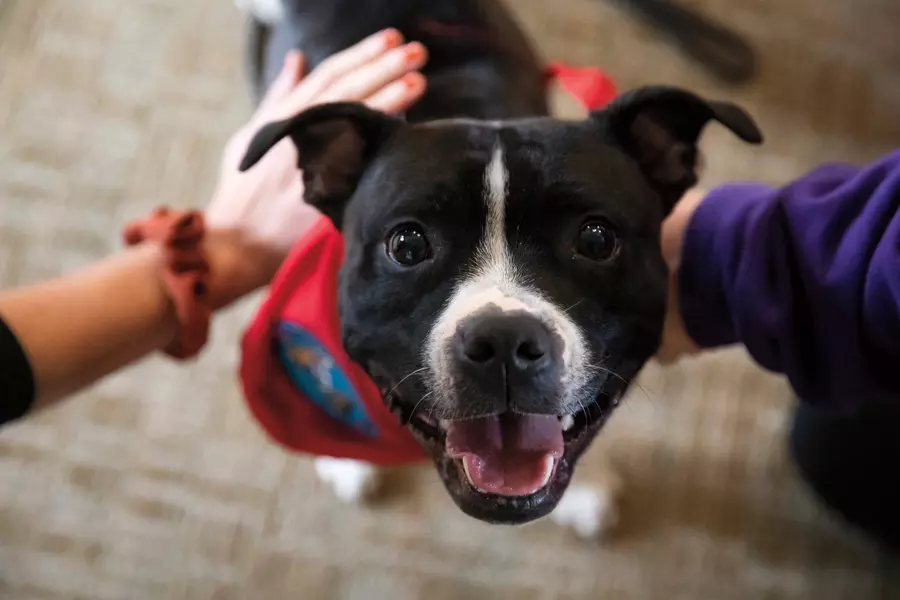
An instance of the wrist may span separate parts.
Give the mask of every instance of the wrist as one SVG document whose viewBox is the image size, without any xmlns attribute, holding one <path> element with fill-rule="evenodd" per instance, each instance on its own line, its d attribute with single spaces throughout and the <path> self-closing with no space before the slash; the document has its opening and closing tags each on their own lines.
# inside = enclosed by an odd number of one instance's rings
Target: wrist
<svg viewBox="0 0 900 600">
<path fill-rule="evenodd" d="M 663 223 L 661 234 L 661 249 L 664 260 L 669 270 L 669 281 L 667 301 L 667 310 L 660 348 L 657 354 L 657 359 L 664 364 L 673 362 L 683 355 L 697 353 L 699 349 L 687 332 L 681 309 L 679 294 L 679 270 L 686 232 L 689 224 L 694 213 L 707 193 L 702 190 L 695 189 L 688 191 L 676 205 Z"/>
<path fill-rule="evenodd" d="M 152 315 L 152 321 L 158 325 L 154 329 L 155 338 L 153 343 L 153 347 L 164 347 L 172 341 L 177 333 L 178 323 L 176 308 L 164 284 L 165 260 L 162 245 L 155 241 L 149 241 L 126 251 L 123 261 L 129 271 L 145 272 L 150 283 L 147 287 L 147 291 L 139 297 L 146 298 L 146 303 Z M 137 302 L 136 298 L 132 297 L 131 302 Z"/>
<path fill-rule="evenodd" d="M 283 257 L 280 253 L 267 246 L 250 239 L 245 233 L 235 229 L 211 228 L 207 233 L 204 243 L 204 251 L 210 264 L 212 283 L 212 298 L 213 308 L 217 310 L 223 308 L 268 284 L 279 267 Z"/>
<path fill-rule="evenodd" d="M 664 259 L 670 269 L 676 270 L 679 265 L 686 232 L 692 216 L 706 195 L 706 191 L 699 189 L 690 189 L 674 207 L 663 223 L 661 237 L 661 248 Z"/>
<path fill-rule="evenodd" d="M 123 241 L 128 246 L 146 246 L 147 242 L 159 244 L 163 269 L 155 280 L 157 285 L 161 285 L 174 308 L 179 326 L 177 336 L 163 350 L 172 357 L 181 360 L 193 357 L 202 349 L 207 340 L 212 309 L 210 264 L 205 247 L 206 229 L 203 216 L 196 211 L 181 211 L 162 206 L 151 212 L 149 216 L 129 222 L 123 230 Z"/>
</svg>

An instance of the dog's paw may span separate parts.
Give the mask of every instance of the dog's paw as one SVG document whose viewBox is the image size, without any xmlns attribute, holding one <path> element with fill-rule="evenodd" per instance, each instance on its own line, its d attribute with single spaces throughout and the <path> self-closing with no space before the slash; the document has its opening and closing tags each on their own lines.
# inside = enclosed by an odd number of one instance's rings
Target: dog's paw
<svg viewBox="0 0 900 600">
<path fill-rule="evenodd" d="M 340 500 L 349 503 L 361 503 L 371 498 L 377 490 L 380 479 L 380 472 L 378 468 L 369 463 L 353 460 L 323 457 L 315 459 L 315 467 L 318 477 L 329 486 Z"/>
<path fill-rule="evenodd" d="M 284 13 L 284 8 L 281 0 L 234 0 L 235 4 L 240 11 L 251 15 L 258 21 L 267 25 L 274 25 L 282 20 Z"/>
<path fill-rule="evenodd" d="M 600 539 L 617 523 L 618 513 L 616 503 L 620 488 L 620 483 L 617 477 L 611 475 L 609 480 L 598 486 L 574 485 L 570 486 L 550 516 L 551 520 L 560 525 L 571 528 L 578 536 L 584 539 Z"/>
</svg>

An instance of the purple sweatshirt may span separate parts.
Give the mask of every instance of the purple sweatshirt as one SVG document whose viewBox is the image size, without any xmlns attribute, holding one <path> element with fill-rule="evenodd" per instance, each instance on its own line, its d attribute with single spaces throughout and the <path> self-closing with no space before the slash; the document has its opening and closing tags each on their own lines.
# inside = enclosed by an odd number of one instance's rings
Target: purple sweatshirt
<svg viewBox="0 0 900 600">
<path fill-rule="evenodd" d="M 753 184 L 731 184 L 713 190 L 693 215 L 685 236 L 679 283 L 681 308 L 688 332 L 699 345 L 709 348 L 742 342 L 756 361 L 768 369 L 785 374 L 800 397 L 807 402 L 834 409 L 850 409 L 864 402 L 887 398 L 900 402 L 900 173 L 900 151 L 896 151 L 862 169 L 846 165 L 825 165 L 779 189 Z"/>
</svg>

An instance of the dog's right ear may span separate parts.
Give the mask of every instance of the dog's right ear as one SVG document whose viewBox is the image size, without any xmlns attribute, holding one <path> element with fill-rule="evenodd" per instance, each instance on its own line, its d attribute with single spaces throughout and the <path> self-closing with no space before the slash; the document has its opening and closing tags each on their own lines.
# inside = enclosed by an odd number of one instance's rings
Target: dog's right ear
<svg viewBox="0 0 900 600">
<path fill-rule="evenodd" d="M 370 109 L 359 103 L 333 103 L 313 107 L 291 118 L 265 125 L 254 136 L 239 167 L 242 172 L 251 169 L 273 146 L 286 137 L 290 137 L 298 152 L 298 168 L 302 171 L 305 200 L 332 220 L 336 228 L 340 230 L 345 206 L 367 166 L 384 142 L 405 125 L 404 121 Z"/>
</svg>

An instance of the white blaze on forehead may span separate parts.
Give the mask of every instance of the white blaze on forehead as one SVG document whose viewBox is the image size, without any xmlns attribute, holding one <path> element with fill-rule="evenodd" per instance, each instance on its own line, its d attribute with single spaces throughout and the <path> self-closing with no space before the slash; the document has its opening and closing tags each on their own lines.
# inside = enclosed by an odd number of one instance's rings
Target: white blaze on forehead
<svg viewBox="0 0 900 600">
<path fill-rule="evenodd" d="M 481 276 L 489 279 L 498 285 L 512 285 L 515 280 L 515 267 L 511 259 L 506 234 L 506 206 L 508 194 L 508 183 L 509 175 L 505 162 L 502 147 L 498 141 L 494 148 L 491 159 L 487 166 L 484 178 L 484 198 L 487 210 L 484 239 L 479 250 L 479 268 L 482 272 Z"/>
<path fill-rule="evenodd" d="M 498 139 L 484 173 L 483 194 L 486 210 L 483 237 L 476 252 L 474 269 L 459 282 L 447 305 L 430 332 L 426 350 L 426 359 L 439 390 L 438 395 L 451 390 L 453 383 L 450 373 L 447 343 L 453 338 L 460 323 L 466 318 L 489 306 L 496 307 L 504 311 L 525 311 L 533 314 L 558 334 L 563 341 L 564 379 L 562 383 L 566 397 L 559 400 L 566 402 L 579 391 L 586 378 L 589 353 L 579 327 L 557 306 L 547 300 L 542 294 L 524 281 L 525 274 L 515 261 L 508 243 L 506 220 L 509 184 L 509 173 L 503 148 Z"/>
</svg>

